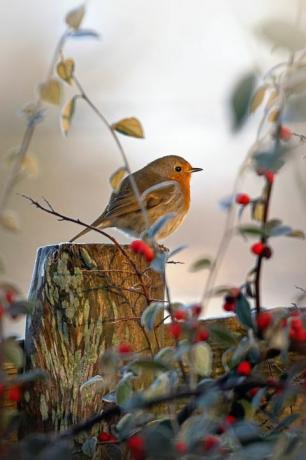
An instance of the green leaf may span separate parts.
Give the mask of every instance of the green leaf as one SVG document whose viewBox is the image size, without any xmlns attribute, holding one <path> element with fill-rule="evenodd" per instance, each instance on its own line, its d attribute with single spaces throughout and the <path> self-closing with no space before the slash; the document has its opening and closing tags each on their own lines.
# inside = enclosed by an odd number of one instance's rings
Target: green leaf
<svg viewBox="0 0 306 460">
<path fill-rule="evenodd" d="M 116 401 L 118 405 L 123 405 L 130 397 L 132 393 L 132 388 L 129 382 L 125 380 L 122 380 L 118 385 L 116 391 Z"/>
<path fill-rule="evenodd" d="M 38 380 L 43 380 L 48 378 L 49 376 L 47 372 L 39 369 L 35 369 L 18 375 L 14 378 L 14 382 L 15 380 L 17 384 L 22 384 L 32 382 Z"/>
<path fill-rule="evenodd" d="M 170 370 L 169 366 L 161 362 L 156 360 L 144 359 L 139 359 L 141 360 L 136 360 L 130 363 L 128 367 L 128 368 L 133 369 L 146 369 L 156 371 L 165 371 Z"/>
<path fill-rule="evenodd" d="M 4 361 L 7 362 L 11 363 L 18 369 L 22 368 L 22 367 L 24 363 L 24 357 L 23 352 L 17 341 L 11 338 L 9 338 L 4 340 L 3 345 Z"/>
<path fill-rule="evenodd" d="M 115 123 L 111 126 L 113 130 L 125 135 L 138 138 L 144 138 L 144 133 L 143 128 L 140 122 L 137 118 L 133 117 L 123 119 L 116 123 Z"/>
<path fill-rule="evenodd" d="M 256 225 L 248 224 L 244 225 L 240 225 L 238 228 L 238 230 L 242 235 L 247 236 L 264 236 L 265 234 L 264 230 L 260 227 Z"/>
<path fill-rule="evenodd" d="M 256 82 L 256 76 L 254 72 L 251 72 L 241 78 L 236 85 L 231 96 L 231 106 L 233 122 L 233 130 L 237 130 L 241 128 L 245 121 L 249 112 L 250 103 L 254 90 Z"/>
<path fill-rule="evenodd" d="M 248 328 L 253 328 L 253 323 L 252 319 L 251 308 L 249 303 L 246 297 L 242 294 L 240 294 L 236 301 L 236 313 L 242 325 L 243 325 Z"/>
<path fill-rule="evenodd" d="M 97 438 L 96 437 L 93 437 L 89 438 L 83 443 L 82 448 L 82 453 L 88 457 L 91 458 L 94 456 L 96 449 L 97 442 Z"/>
<path fill-rule="evenodd" d="M 211 347 L 206 343 L 197 343 L 192 347 L 191 352 L 191 365 L 193 370 L 197 375 L 204 376 L 209 376 L 212 371 L 212 354 Z"/>
<path fill-rule="evenodd" d="M 165 309 L 165 304 L 160 302 L 152 302 L 143 312 L 141 318 L 141 325 L 148 331 L 153 331 L 155 322 L 156 319 L 161 310 Z"/>
<path fill-rule="evenodd" d="M 208 258 L 203 258 L 196 261 L 191 265 L 190 270 L 192 272 L 196 272 L 201 270 L 210 268 L 212 264 L 211 260 Z"/>
<path fill-rule="evenodd" d="M 269 170 L 273 172 L 278 172 L 282 168 L 285 163 L 285 161 L 288 151 L 288 147 L 283 147 L 277 146 L 273 151 L 263 152 L 259 152 L 254 155 L 255 168 L 261 170 Z"/>
<path fill-rule="evenodd" d="M 292 229 L 290 226 L 284 225 L 280 225 L 275 227 L 270 230 L 269 235 L 272 237 L 281 236 L 285 236 L 290 235 L 291 232 L 292 234 Z"/>
<path fill-rule="evenodd" d="M 80 26 L 84 17 L 86 11 L 84 3 L 78 7 L 72 10 L 66 15 L 65 20 L 66 24 L 73 29 L 78 29 Z"/>
<path fill-rule="evenodd" d="M 209 331 L 222 345 L 227 346 L 229 347 L 237 344 L 237 340 L 231 331 L 231 330 L 221 326 L 216 325 L 213 325 L 209 326 Z"/>
<path fill-rule="evenodd" d="M 59 105 L 61 101 L 62 90 L 60 82 L 56 79 L 52 78 L 39 85 L 39 94 L 42 101 L 52 104 L 57 105 Z"/>
<path fill-rule="evenodd" d="M 130 433 L 133 431 L 135 424 L 135 416 L 130 413 L 127 413 L 120 419 L 116 426 L 116 430 L 118 437 L 118 441 L 122 441 L 129 437 Z"/>
<path fill-rule="evenodd" d="M 167 365 L 171 365 L 171 364 L 175 358 L 175 350 L 174 348 L 169 346 L 161 349 L 158 352 L 154 357 L 154 360 L 161 362 L 167 366 Z"/>
</svg>

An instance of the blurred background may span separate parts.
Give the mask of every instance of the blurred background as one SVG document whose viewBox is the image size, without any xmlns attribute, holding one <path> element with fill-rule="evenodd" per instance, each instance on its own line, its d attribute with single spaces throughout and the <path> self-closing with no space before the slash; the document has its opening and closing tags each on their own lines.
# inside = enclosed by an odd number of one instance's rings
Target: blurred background
<svg viewBox="0 0 306 460">
<path fill-rule="evenodd" d="M 191 262 L 202 256 L 215 256 L 222 233 L 225 217 L 218 204 L 221 199 L 230 194 L 238 168 L 255 138 L 259 117 L 252 117 L 243 131 L 235 135 L 231 133 L 228 100 L 233 87 L 242 74 L 255 69 L 262 74 L 283 58 L 281 52 L 260 41 L 254 32 L 259 23 L 275 17 L 294 22 L 298 11 L 306 17 L 306 6 L 292 0 L 258 0 L 254 2 L 242 0 L 150 0 L 93 0 L 88 3 L 84 26 L 102 33 L 100 40 L 73 40 L 65 48 L 65 56 L 75 59 L 78 76 L 87 92 L 112 123 L 130 115 L 139 118 L 145 130 L 145 140 L 120 136 L 133 171 L 158 157 L 167 154 L 179 154 L 192 164 L 205 170 L 192 178 L 192 204 L 189 214 L 181 228 L 164 243 L 170 248 L 187 243 L 188 248 L 176 257 L 186 264 L 169 266 L 168 275 L 173 299 L 188 302 L 199 301 L 208 274 L 204 271 L 194 274 L 189 271 Z M 18 212 L 21 228 L 17 234 L 1 230 L 1 253 L 5 266 L 5 278 L 17 284 L 26 295 L 29 288 L 36 251 L 39 246 L 67 241 L 80 229 L 75 225 L 60 222 L 30 206 L 18 193 L 24 193 L 38 199 L 45 196 L 57 210 L 91 223 L 104 209 L 110 194 L 109 176 L 122 164 L 120 154 L 110 135 L 90 109 L 79 101 L 68 137 L 64 139 L 59 126 L 59 108 L 49 106 L 44 122 L 37 127 L 30 151 L 37 160 L 40 169 L 37 177 L 20 182 L 11 197 L 8 207 Z M 19 145 L 24 131 L 24 121 L 16 114 L 35 94 L 37 84 L 45 78 L 58 37 L 63 33 L 65 13 L 79 4 L 71 0 L 1 0 L 0 57 L 2 70 L 0 83 L 1 101 L 0 137 L 2 159 L 13 148 Z M 305 241 L 277 237 L 273 242 L 274 256 L 264 266 L 264 306 L 289 305 L 298 293 L 296 286 L 306 287 Z M 301 149 L 296 163 L 287 165 L 278 176 L 273 193 L 271 217 L 278 217 L 295 228 L 306 230 L 305 200 L 296 180 L 305 180 L 305 152 Z M 236 236 L 229 248 L 217 280 L 218 284 L 240 284 L 253 262 L 248 243 Z M 246 178 L 243 190 L 255 196 L 260 195 L 263 179 L 250 174 Z M 216 316 L 222 313 L 222 299 L 214 299 L 209 305 L 207 316 Z M 6 329 L 23 335 L 24 323 L 16 320 Z M 103 238 L 91 232 L 81 242 L 104 242 Z M 306 134 L 306 125 L 302 123 L 291 125 L 296 131 Z M 128 243 L 126 236 L 111 230 L 120 242 Z M 74 91 L 66 85 L 63 103 Z M 8 171 L 4 161 L 1 173 L 1 185 Z"/>
</svg>

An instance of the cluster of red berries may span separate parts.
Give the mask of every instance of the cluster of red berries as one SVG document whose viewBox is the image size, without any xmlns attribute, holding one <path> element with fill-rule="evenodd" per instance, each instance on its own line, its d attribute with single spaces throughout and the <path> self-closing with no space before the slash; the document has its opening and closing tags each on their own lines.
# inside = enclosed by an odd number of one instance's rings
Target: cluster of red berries
<svg viewBox="0 0 306 460">
<path fill-rule="evenodd" d="M 6 291 L 5 291 L 3 296 L 4 300 L 4 303 L 9 305 L 15 302 L 16 293 L 12 290 L 8 290 Z M 0 304 L 0 319 L 3 317 L 6 311 L 6 310 L 5 306 L 1 303 Z"/>
<path fill-rule="evenodd" d="M 252 253 L 258 256 L 264 257 L 264 258 L 268 259 L 272 257 L 272 249 L 267 245 L 261 241 L 258 242 L 253 244 L 250 248 Z"/>
<path fill-rule="evenodd" d="M 236 302 L 240 295 L 240 289 L 238 288 L 233 288 L 229 290 L 228 295 L 226 295 L 224 299 L 223 310 L 227 312 L 235 312 L 236 310 Z"/>
<path fill-rule="evenodd" d="M 155 256 L 154 250 L 145 242 L 142 240 L 135 240 L 131 243 L 130 247 L 133 252 L 144 256 L 147 262 L 151 262 L 154 260 Z"/>
<path fill-rule="evenodd" d="M 266 311 L 262 311 L 257 315 L 256 320 L 256 322 L 258 330 L 263 331 L 267 329 L 271 324 L 273 320 L 273 317 L 271 313 Z"/>
<path fill-rule="evenodd" d="M 7 399 L 13 402 L 19 402 L 21 399 L 22 395 L 22 391 L 20 387 L 21 386 L 16 385 L 9 387 L 7 390 Z M 5 392 L 6 392 L 6 388 L 4 384 L 0 384 L 0 397 L 4 396 Z"/>
<path fill-rule="evenodd" d="M 178 340 L 181 336 L 183 332 L 183 323 L 188 321 L 190 322 L 186 323 L 187 328 L 189 327 L 190 331 L 194 333 L 193 341 L 197 343 L 198 342 L 205 341 L 208 339 L 209 335 L 208 331 L 199 324 L 196 320 L 199 316 L 202 309 L 201 305 L 194 305 L 189 309 L 179 309 L 175 311 L 173 317 L 174 321 L 169 325 L 169 333 L 174 339 Z"/>
</svg>

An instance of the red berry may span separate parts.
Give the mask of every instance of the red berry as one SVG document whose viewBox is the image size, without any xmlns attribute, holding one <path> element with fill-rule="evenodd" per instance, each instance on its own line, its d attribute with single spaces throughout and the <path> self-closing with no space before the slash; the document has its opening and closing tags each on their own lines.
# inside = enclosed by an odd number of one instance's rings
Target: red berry
<svg viewBox="0 0 306 460">
<path fill-rule="evenodd" d="M 147 262 L 149 262 L 149 263 L 153 261 L 155 257 L 155 254 L 153 250 L 150 246 L 146 245 L 145 245 L 143 249 L 143 254 Z"/>
<path fill-rule="evenodd" d="M 192 315 L 194 318 L 198 318 L 200 315 L 202 311 L 202 305 L 200 304 L 196 304 L 191 307 L 192 309 Z"/>
<path fill-rule="evenodd" d="M 263 252 L 265 248 L 265 245 L 261 242 L 257 242 L 251 246 L 251 252 L 256 255 L 262 255 Z"/>
<path fill-rule="evenodd" d="M 176 339 L 177 339 L 181 336 L 182 332 L 182 328 L 181 325 L 175 322 L 174 322 L 169 325 L 169 332 L 172 337 Z"/>
<path fill-rule="evenodd" d="M 120 344 L 119 344 L 118 348 L 118 352 L 122 354 L 131 353 L 132 351 L 132 346 L 128 343 L 122 343 Z"/>
<path fill-rule="evenodd" d="M 211 450 L 215 448 L 215 447 L 219 445 L 219 441 L 218 437 L 217 437 L 213 435 L 206 435 L 203 441 L 205 451 L 206 450 Z"/>
<path fill-rule="evenodd" d="M 236 419 L 236 417 L 232 415 L 228 415 L 227 417 L 226 415 L 225 422 L 228 425 L 233 425 L 235 423 Z"/>
<path fill-rule="evenodd" d="M 267 329 L 270 325 L 272 321 L 273 317 L 271 313 L 267 312 L 260 312 L 257 317 L 256 320 L 257 326 L 259 330 L 263 330 Z"/>
<path fill-rule="evenodd" d="M 195 339 L 196 342 L 206 341 L 207 340 L 209 336 L 209 332 L 208 331 L 204 329 L 201 329 L 197 331 Z"/>
<path fill-rule="evenodd" d="M 253 387 L 255 388 L 251 388 L 249 391 L 250 396 L 253 397 L 258 393 L 259 389 L 259 387 Z"/>
<path fill-rule="evenodd" d="M 127 444 L 131 452 L 132 456 L 134 460 L 142 460 L 145 458 L 144 447 L 144 439 L 139 435 L 134 435 L 127 440 Z"/>
<path fill-rule="evenodd" d="M 302 320 L 298 317 L 295 317 L 291 319 L 291 328 L 295 330 L 302 330 L 303 328 L 303 324 Z"/>
<path fill-rule="evenodd" d="M 19 402 L 21 398 L 22 394 L 22 392 L 19 386 L 12 386 L 8 391 L 8 398 L 10 401 Z"/>
<path fill-rule="evenodd" d="M 242 193 L 236 195 L 236 200 L 235 198 L 236 203 L 241 205 L 245 206 L 249 204 L 251 200 L 248 194 Z"/>
<path fill-rule="evenodd" d="M 174 318 L 178 321 L 183 321 L 187 319 L 188 315 L 186 311 L 184 310 L 177 310 L 174 314 Z"/>
<path fill-rule="evenodd" d="M 288 141 L 292 138 L 293 134 L 292 130 L 289 128 L 285 126 L 280 126 L 279 133 L 279 138 L 284 141 Z"/>
<path fill-rule="evenodd" d="M 5 295 L 6 301 L 10 304 L 14 302 L 15 298 L 15 292 L 11 290 L 7 290 L 9 291 L 6 291 Z"/>
<path fill-rule="evenodd" d="M 245 376 L 249 376 L 251 373 L 252 369 L 251 364 L 247 361 L 243 361 L 238 365 L 236 370 L 239 375 Z"/>
<path fill-rule="evenodd" d="M 3 305 L 1 303 L 0 306 L 0 319 L 4 316 L 5 312 L 5 309 Z"/>
<path fill-rule="evenodd" d="M 236 308 L 236 302 L 232 301 L 233 302 L 225 302 L 223 305 L 223 309 L 228 312 L 235 312 Z"/>
<path fill-rule="evenodd" d="M 101 442 L 115 442 L 117 441 L 116 437 L 115 437 L 111 434 L 107 432 L 101 432 L 97 437 L 98 441 Z"/>
<path fill-rule="evenodd" d="M 273 183 L 274 179 L 274 172 L 269 170 L 268 170 L 266 171 L 265 171 L 264 175 L 267 181 L 271 184 Z"/>
<path fill-rule="evenodd" d="M 264 258 L 269 259 L 272 257 L 272 249 L 268 246 L 266 245 L 263 250 L 262 255 Z"/>
<path fill-rule="evenodd" d="M 143 246 L 143 241 L 141 240 L 134 240 L 130 245 L 131 248 L 133 252 L 138 253 L 142 250 Z"/>
<path fill-rule="evenodd" d="M 178 441 L 175 445 L 176 450 L 179 454 L 183 455 L 187 453 L 188 451 L 187 445 L 186 443 L 182 441 Z"/>
</svg>

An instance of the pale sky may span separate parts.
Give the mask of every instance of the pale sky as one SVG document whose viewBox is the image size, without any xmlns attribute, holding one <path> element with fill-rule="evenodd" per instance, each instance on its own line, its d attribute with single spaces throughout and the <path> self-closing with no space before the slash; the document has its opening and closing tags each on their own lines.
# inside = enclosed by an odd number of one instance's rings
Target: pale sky
<svg viewBox="0 0 306 460">
<path fill-rule="evenodd" d="M 192 205 L 188 216 L 181 228 L 164 243 L 172 249 L 186 243 L 189 248 L 177 258 L 186 264 L 169 267 L 168 274 L 173 299 L 189 302 L 200 300 L 207 273 L 192 274 L 187 270 L 191 262 L 203 255 L 215 255 L 222 232 L 225 217 L 218 206 L 218 201 L 230 193 L 237 170 L 255 137 L 258 119 L 254 118 L 240 134 L 232 136 L 227 103 L 231 89 L 242 73 L 256 68 L 264 72 L 282 57 L 265 44 L 259 42 L 253 32 L 255 26 L 271 17 L 294 21 L 297 2 L 281 0 L 214 0 L 90 0 L 84 26 L 96 30 L 103 36 L 100 41 L 91 40 L 75 41 L 67 46 L 65 56 L 74 58 L 80 80 L 94 101 L 112 122 L 128 116 L 137 116 L 144 126 L 145 140 L 121 137 L 133 171 L 162 155 L 179 154 L 195 166 L 202 167 L 205 171 L 194 176 L 192 182 Z M 68 139 L 63 138 L 59 126 L 57 108 L 49 107 L 44 123 L 38 127 L 30 151 L 37 157 L 40 167 L 38 178 L 20 183 L 15 191 L 37 197 L 46 196 L 56 209 L 90 223 L 103 211 L 111 191 L 108 178 L 122 163 L 118 150 L 109 134 L 85 104 L 79 103 Z M 16 112 L 33 97 L 36 85 L 45 77 L 56 41 L 64 29 L 63 17 L 67 11 L 78 4 L 71 0 L 1 0 L 0 55 L 2 72 L 0 84 L 1 100 L 1 155 L 5 156 L 9 150 L 20 142 L 24 127 Z M 22 227 L 20 234 L 11 234 L 1 230 L 1 251 L 6 267 L 6 279 L 13 280 L 26 294 L 30 284 L 36 249 L 42 245 L 66 241 L 80 229 L 71 224 L 61 223 L 31 207 L 14 193 L 9 207 L 18 211 Z M 297 293 L 295 286 L 306 287 L 305 242 L 279 238 L 273 242 L 274 256 L 264 267 L 264 306 L 288 305 Z M 290 164 L 279 174 L 273 194 L 272 217 L 278 217 L 295 228 L 306 229 L 305 204 L 296 185 L 296 169 Z M 249 244 L 236 237 L 229 250 L 217 280 L 218 284 L 240 284 L 252 263 Z M 251 194 L 259 194 L 262 179 L 249 175 L 244 189 Z M 209 315 L 220 315 L 222 299 L 210 303 Z M 81 242 L 104 241 L 99 236 L 90 232 Z M 305 160 L 300 152 L 300 173 L 305 180 Z M 122 242 L 130 241 L 115 231 L 111 231 Z M 306 127 L 302 124 L 293 128 L 306 134 Z M 13 328 L 22 333 L 23 325 L 15 322 Z M 65 100 L 72 93 L 66 87 Z"/>
</svg>

